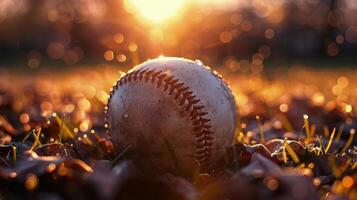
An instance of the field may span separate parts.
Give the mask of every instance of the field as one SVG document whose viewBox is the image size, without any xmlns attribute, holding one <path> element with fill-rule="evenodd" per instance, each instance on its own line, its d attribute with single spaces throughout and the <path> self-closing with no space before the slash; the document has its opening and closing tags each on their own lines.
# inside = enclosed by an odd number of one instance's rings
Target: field
<svg viewBox="0 0 357 200">
<path fill-rule="evenodd" d="M 226 158 L 220 169 L 207 173 L 198 173 L 193 177 L 182 178 L 176 174 L 167 174 L 156 177 L 148 177 L 135 167 L 126 151 L 116 152 L 105 127 L 104 110 L 110 89 L 114 82 L 128 69 L 105 65 L 68 69 L 58 71 L 42 70 L 30 73 L 4 68 L 0 70 L 0 199 L 24 198 L 33 199 L 225 199 L 357 199 L 357 138 L 355 138 L 357 97 L 357 71 L 350 68 L 329 68 L 319 69 L 297 66 L 263 69 L 252 66 L 246 70 L 232 61 L 227 61 L 224 66 L 216 68 L 229 83 L 235 97 L 238 108 L 239 117 L 235 140 L 227 151 Z"/>
</svg>

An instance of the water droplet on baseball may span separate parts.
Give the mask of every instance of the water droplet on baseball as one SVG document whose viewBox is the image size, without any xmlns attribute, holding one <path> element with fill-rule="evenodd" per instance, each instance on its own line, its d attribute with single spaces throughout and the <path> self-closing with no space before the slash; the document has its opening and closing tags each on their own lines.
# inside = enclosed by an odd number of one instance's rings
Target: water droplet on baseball
<svg viewBox="0 0 357 200">
<path fill-rule="evenodd" d="M 128 114 L 126 112 L 124 115 L 124 118 L 128 118 Z"/>
<path fill-rule="evenodd" d="M 194 61 L 199 65 L 203 65 L 202 61 L 197 59 Z"/>
</svg>

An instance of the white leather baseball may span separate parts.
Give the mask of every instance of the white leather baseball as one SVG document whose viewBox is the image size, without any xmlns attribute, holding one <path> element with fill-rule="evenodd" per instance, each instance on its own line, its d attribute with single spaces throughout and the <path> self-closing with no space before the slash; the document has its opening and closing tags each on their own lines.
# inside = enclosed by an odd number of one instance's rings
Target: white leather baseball
<svg viewBox="0 0 357 200">
<path fill-rule="evenodd" d="M 231 91 L 218 74 L 200 63 L 181 58 L 161 57 L 138 65 L 131 70 L 116 83 L 112 89 L 106 110 L 107 121 L 112 140 L 120 151 L 130 145 L 135 156 L 134 161 L 141 167 L 158 172 L 173 172 L 188 175 L 192 175 L 197 169 L 206 171 L 215 167 L 223 158 L 227 147 L 231 144 L 234 134 L 237 115 L 236 105 Z"/>
</svg>

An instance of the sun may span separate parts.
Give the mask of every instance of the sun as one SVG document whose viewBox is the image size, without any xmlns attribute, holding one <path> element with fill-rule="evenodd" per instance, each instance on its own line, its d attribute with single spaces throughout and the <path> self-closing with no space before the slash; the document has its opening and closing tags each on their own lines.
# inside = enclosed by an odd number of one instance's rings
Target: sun
<svg viewBox="0 0 357 200">
<path fill-rule="evenodd" d="M 135 14 L 145 19 L 154 23 L 159 23 L 167 20 L 173 17 L 178 15 L 184 6 L 186 2 L 186 0 L 125 0 L 124 5 L 127 11 L 131 13 Z"/>
</svg>

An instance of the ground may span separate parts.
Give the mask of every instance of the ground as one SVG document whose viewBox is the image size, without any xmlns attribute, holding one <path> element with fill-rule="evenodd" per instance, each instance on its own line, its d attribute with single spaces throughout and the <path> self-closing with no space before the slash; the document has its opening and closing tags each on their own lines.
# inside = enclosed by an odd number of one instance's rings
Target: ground
<svg viewBox="0 0 357 200">
<path fill-rule="evenodd" d="M 233 73 L 227 69 L 223 70 L 217 69 L 229 83 L 237 102 L 239 115 L 238 125 L 235 138 L 220 168 L 213 171 L 198 173 L 193 177 L 181 177 L 177 174 L 166 174 L 155 177 L 148 177 L 140 171 L 130 159 L 126 152 L 116 152 L 111 142 L 104 124 L 104 110 L 110 89 L 122 73 L 118 68 L 109 66 L 87 68 L 66 69 L 59 71 L 22 72 L 0 68 L 0 197 L 6 199 L 20 198 L 93 199 L 266 199 L 357 199 L 357 152 L 355 131 L 357 127 L 355 110 L 357 93 L 355 89 L 357 72 L 349 68 L 316 70 L 299 66 L 288 68 L 264 69 L 264 72 Z"/>
</svg>

